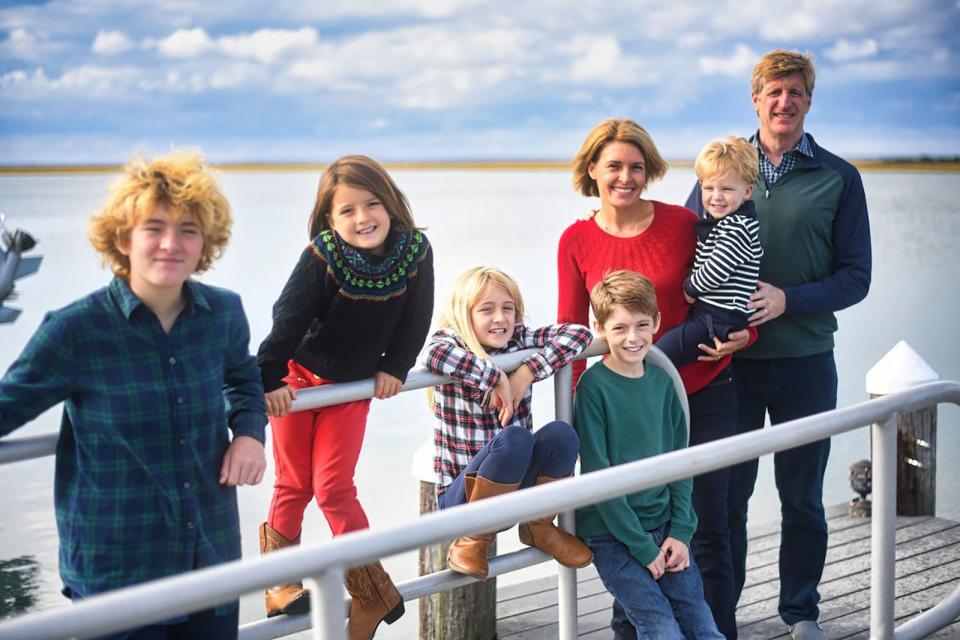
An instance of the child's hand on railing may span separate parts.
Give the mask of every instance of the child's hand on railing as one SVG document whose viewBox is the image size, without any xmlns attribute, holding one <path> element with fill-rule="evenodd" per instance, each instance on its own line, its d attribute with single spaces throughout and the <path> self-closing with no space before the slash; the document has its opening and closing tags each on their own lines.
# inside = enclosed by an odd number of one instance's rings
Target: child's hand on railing
<svg viewBox="0 0 960 640">
<path fill-rule="evenodd" d="M 397 378 L 385 372 L 378 371 L 374 373 L 375 385 L 375 392 L 374 396 L 379 399 L 385 399 L 397 395 L 402 387 L 402 382 Z"/>
<path fill-rule="evenodd" d="M 293 402 L 296 397 L 296 389 L 288 385 L 269 392 L 265 394 L 265 400 L 267 407 L 267 414 L 271 417 L 283 417 L 289 412 Z"/>
</svg>

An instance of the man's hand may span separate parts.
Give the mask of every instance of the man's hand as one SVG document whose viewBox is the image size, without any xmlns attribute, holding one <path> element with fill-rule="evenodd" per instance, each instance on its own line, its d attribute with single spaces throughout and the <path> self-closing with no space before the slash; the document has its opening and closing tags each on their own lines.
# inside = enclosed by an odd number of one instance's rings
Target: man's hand
<svg viewBox="0 0 960 640">
<path fill-rule="evenodd" d="M 689 553 L 687 545 L 680 541 L 671 537 L 667 537 L 661 546 L 661 551 L 665 559 L 665 571 L 672 572 L 678 572 L 682 571 L 690 566 Z"/>
<path fill-rule="evenodd" d="M 224 456 L 220 473 L 219 483 L 226 486 L 255 485 L 261 483 L 266 467 L 266 461 L 263 443 L 253 437 L 241 435 L 235 437 L 229 446 Z"/>
<path fill-rule="evenodd" d="M 530 368 L 525 363 L 508 376 L 510 385 L 514 411 L 515 411 L 535 380 L 534 375 Z"/>
<path fill-rule="evenodd" d="M 745 329 L 737 331 L 733 331 L 729 333 L 727 342 L 721 342 L 718 338 L 714 337 L 714 345 L 699 344 L 698 347 L 706 355 L 700 355 L 697 360 L 704 361 L 717 361 L 731 354 L 744 348 L 750 340 L 750 332 Z"/>
<path fill-rule="evenodd" d="M 501 375 L 496 387 L 490 392 L 490 404 L 499 411 L 498 417 L 502 426 L 507 426 L 514 413 L 514 404 L 510 379 L 506 374 L 501 371 Z"/>
<path fill-rule="evenodd" d="M 265 400 L 267 408 L 267 415 L 273 417 L 283 417 L 289 412 L 293 401 L 296 397 L 296 389 L 288 385 L 272 391 L 265 394 Z"/>
<path fill-rule="evenodd" d="M 375 397 L 379 399 L 385 399 L 397 395 L 402 387 L 402 382 L 397 378 L 385 372 L 379 371 L 374 373 L 375 385 Z"/>
<path fill-rule="evenodd" d="M 752 294 L 746 309 L 755 311 L 750 317 L 750 326 L 758 326 L 770 321 L 784 314 L 786 309 L 786 299 L 783 290 L 763 281 L 758 281 L 757 291 Z"/>
</svg>

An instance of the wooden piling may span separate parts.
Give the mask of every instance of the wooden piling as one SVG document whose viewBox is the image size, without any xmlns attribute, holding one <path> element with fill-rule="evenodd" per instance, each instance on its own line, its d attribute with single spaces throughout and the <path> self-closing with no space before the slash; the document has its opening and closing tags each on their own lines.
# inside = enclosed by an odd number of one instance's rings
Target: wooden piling
<svg viewBox="0 0 960 640">
<path fill-rule="evenodd" d="M 492 578 L 484 582 L 479 582 L 449 591 L 445 591 L 420 598 L 420 629 L 419 636 L 421 640 L 494 640 L 496 636 L 496 579 Z M 419 562 L 420 576 L 446 569 L 446 555 L 449 541 L 421 549 Z M 435 483 L 420 481 L 420 514 L 436 511 Z M 495 554 L 496 542 L 491 544 L 491 555 Z"/>
<path fill-rule="evenodd" d="M 934 516 L 936 503 L 936 440 L 937 406 L 898 415 L 897 424 L 897 516 Z M 886 395 L 940 379 L 939 377 L 906 342 L 901 341 L 868 372 L 866 378 L 866 389 L 872 398 Z"/>
</svg>

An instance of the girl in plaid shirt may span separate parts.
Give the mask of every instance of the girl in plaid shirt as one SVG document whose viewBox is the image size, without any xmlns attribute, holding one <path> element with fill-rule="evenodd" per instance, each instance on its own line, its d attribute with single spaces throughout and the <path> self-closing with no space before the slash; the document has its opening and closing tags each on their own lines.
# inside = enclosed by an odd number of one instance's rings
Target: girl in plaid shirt
<svg viewBox="0 0 960 640">
<path fill-rule="evenodd" d="M 476 266 L 460 276 L 429 345 L 426 365 L 432 372 L 453 378 L 454 382 L 433 387 L 432 408 L 438 420 L 434 432 L 438 503 L 441 509 L 572 476 L 579 449 L 579 439 L 570 424 L 556 420 L 533 432 L 531 413 L 531 383 L 545 379 L 570 362 L 591 343 L 592 336 L 586 327 L 573 324 L 550 325 L 535 330 L 523 324 L 523 300 L 516 282 L 499 269 Z M 567 567 L 584 567 L 592 561 L 592 553 L 580 540 L 554 525 L 554 515 L 519 524 L 522 543 L 539 548 Z M 450 545 L 447 558 L 449 568 L 484 580 L 488 575 L 487 550 L 497 532 L 460 537 Z M 492 362 L 489 356 L 534 348 L 538 350 L 509 375 Z"/>
</svg>

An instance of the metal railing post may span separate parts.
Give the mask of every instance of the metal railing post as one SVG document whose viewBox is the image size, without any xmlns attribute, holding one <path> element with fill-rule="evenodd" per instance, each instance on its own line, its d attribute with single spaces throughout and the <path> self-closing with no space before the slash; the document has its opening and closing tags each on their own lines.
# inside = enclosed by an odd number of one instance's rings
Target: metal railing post
<svg viewBox="0 0 960 640">
<path fill-rule="evenodd" d="M 875 640 L 888 640 L 894 638 L 895 556 L 896 512 L 897 440 L 896 436 L 897 413 L 882 422 L 871 424 L 872 446 L 873 493 L 871 548 L 871 594 L 870 637 Z"/>
<path fill-rule="evenodd" d="M 558 636 L 560 640 L 575 640 L 577 636 L 577 574 L 576 569 L 558 565 Z M 572 366 L 568 364 L 554 374 L 555 418 L 573 424 Z M 565 511 L 558 515 L 558 525 L 565 530 L 571 532 L 575 531 L 575 511 Z"/>
<path fill-rule="evenodd" d="M 346 638 L 343 586 L 344 571 L 342 567 L 332 566 L 319 575 L 303 580 L 310 593 L 312 635 L 315 640 L 337 640 Z"/>
</svg>

